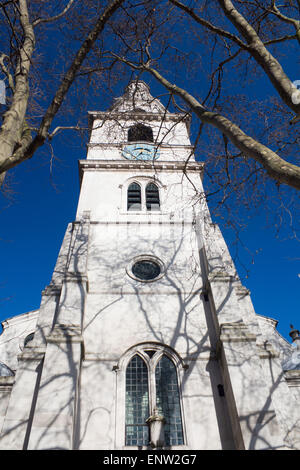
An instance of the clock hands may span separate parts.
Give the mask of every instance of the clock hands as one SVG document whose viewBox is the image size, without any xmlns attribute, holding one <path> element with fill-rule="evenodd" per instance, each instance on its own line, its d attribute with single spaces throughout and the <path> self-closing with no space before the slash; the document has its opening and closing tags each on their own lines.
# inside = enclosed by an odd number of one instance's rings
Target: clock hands
<svg viewBox="0 0 300 470">
<path fill-rule="evenodd" d="M 125 146 L 122 152 L 123 157 L 133 160 L 147 160 L 156 159 L 159 157 L 159 153 L 157 149 L 155 149 L 154 145 L 146 144 L 148 145 L 142 144 L 133 144 Z"/>
</svg>

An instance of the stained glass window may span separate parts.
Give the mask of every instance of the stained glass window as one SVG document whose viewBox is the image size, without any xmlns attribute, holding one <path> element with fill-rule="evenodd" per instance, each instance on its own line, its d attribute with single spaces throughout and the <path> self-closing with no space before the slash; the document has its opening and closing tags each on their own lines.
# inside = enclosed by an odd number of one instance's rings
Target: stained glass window
<svg viewBox="0 0 300 470">
<path fill-rule="evenodd" d="M 146 421 L 149 416 L 149 403 L 148 380 L 148 371 L 145 363 L 140 356 L 135 355 L 130 362 L 126 371 L 126 414 L 125 418 L 126 426 L 126 445 L 131 446 L 139 446 L 148 445 L 149 441 L 149 431 Z"/>
<path fill-rule="evenodd" d="M 165 427 L 165 441 L 167 446 L 178 445 L 183 444 L 183 436 L 181 416 L 179 391 L 177 381 L 177 375 L 175 367 L 172 361 L 167 356 L 163 355 L 157 365 L 155 370 L 156 388 L 156 404 L 159 414 L 164 416 L 166 422 Z"/>
</svg>

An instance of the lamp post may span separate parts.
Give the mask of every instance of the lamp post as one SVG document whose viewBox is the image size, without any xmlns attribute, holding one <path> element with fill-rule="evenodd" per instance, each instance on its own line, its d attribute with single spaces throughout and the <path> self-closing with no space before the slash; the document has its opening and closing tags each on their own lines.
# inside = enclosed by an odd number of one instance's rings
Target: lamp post
<svg viewBox="0 0 300 470">
<path fill-rule="evenodd" d="M 152 448 L 161 448 L 165 445 L 164 432 L 164 427 L 165 421 L 164 417 L 158 414 L 157 408 L 154 408 L 153 413 L 146 421 L 149 427 L 150 433 L 150 444 Z"/>
</svg>

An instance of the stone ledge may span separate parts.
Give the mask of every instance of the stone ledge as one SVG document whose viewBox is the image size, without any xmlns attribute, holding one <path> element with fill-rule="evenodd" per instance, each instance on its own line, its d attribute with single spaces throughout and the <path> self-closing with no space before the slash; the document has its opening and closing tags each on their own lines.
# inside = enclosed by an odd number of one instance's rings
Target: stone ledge
<svg viewBox="0 0 300 470">
<path fill-rule="evenodd" d="M 135 110 L 131 109 L 124 111 L 88 111 L 89 121 L 91 120 L 98 119 L 106 121 L 117 120 L 124 120 L 128 121 L 128 118 L 135 120 L 139 120 L 141 119 L 161 122 L 162 121 L 178 121 L 178 120 L 189 123 L 191 120 L 191 114 L 175 113 L 156 112 L 150 111 L 136 112 Z"/>
<path fill-rule="evenodd" d="M 84 283 L 85 281 L 86 283 L 88 282 L 88 278 L 86 274 L 85 273 L 75 272 L 67 272 L 62 279 L 66 282 L 80 282 Z"/>
<path fill-rule="evenodd" d="M 285 379 L 289 387 L 300 387 L 300 371 L 298 368 L 297 370 L 293 370 L 285 371 L 284 374 Z"/>
<path fill-rule="evenodd" d="M 240 282 L 237 275 L 231 275 L 224 271 L 217 271 L 215 272 L 211 272 L 208 276 L 208 281 L 209 283 L 216 282 L 225 282 L 229 283 L 230 282 Z"/>
<path fill-rule="evenodd" d="M 150 170 L 159 170 L 166 171 L 164 170 L 194 171 L 198 172 L 203 170 L 204 164 L 201 162 L 164 161 L 146 161 L 114 160 L 80 160 L 78 161 L 80 172 L 87 170 L 105 170 L 109 169 L 118 171 L 123 170 L 141 169 Z"/>
<path fill-rule="evenodd" d="M 46 288 L 42 291 L 42 295 L 47 296 L 60 295 L 62 286 L 61 285 L 53 284 L 49 284 L 49 285 L 45 287 Z"/>
<path fill-rule="evenodd" d="M 280 356 L 279 352 L 275 351 L 275 350 L 272 345 L 272 344 L 267 341 L 266 341 L 262 344 L 257 344 L 257 348 L 259 357 L 262 359 L 276 358 Z"/>
<path fill-rule="evenodd" d="M 256 342 L 256 335 L 251 333 L 248 328 L 244 323 L 240 322 L 233 322 L 231 323 L 225 323 L 220 325 L 220 329 L 219 340 L 221 343 L 228 342 Z"/>
<path fill-rule="evenodd" d="M 45 354 L 45 350 L 43 349 L 26 346 L 26 348 L 24 348 L 23 352 L 17 356 L 18 360 L 19 361 L 23 360 L 30 361 L 39 361 L 43 359 Z"/>
<path fill-rule="evenodd" d="M 15 381 L 15 376 L 0 376 L 0 392 L 7 391 L 7 388 L 11 388 L 14 385 Z"/>
<path fill-rule="evenodd" d="M 65 325 L 61 324 L 55 326 L 50 334 L 46 339 L 48 343 L 66 343 L 70 342 L 77 343 L 83 343 L 83 338 L 81 332 L 81 327 L 77 325 Z"/>
</svg>

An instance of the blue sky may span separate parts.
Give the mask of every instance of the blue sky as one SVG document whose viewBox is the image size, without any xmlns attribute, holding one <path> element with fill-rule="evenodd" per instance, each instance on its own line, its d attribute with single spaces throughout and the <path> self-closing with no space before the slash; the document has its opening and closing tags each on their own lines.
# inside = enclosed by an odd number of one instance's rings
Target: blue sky
<svg viewBox="0 0 300 470">
<path fill-rule="evenodd" d="M 16 167 L 10 174 L 9 180 L 12 195 L 0 196 L 0 213 L 1 217 L 0 234 L 1 260 L 0 275 L 0 321 L 25 312 L 39 308 L 42 290 L 49 284 L 60 246 L 68 223 L 74 220 L 79 193 L 78 159 L 86 158 L 85 143 L 76 138 L 72 131 L 67 131 L 58 137 L 55 148 L 56 159 L 50 164 L 51 154 L 47 146 L 30 160 Z M 291 239 L 283 240 L 285 233 L 281 230 L 281 239 L 276 239 L 274 227 L 266 228 L 266 216 L 263 211 L 251 220 L 242 234 L 246 250 L 239 247 L 241 259 L 249 270 L 249 278 L 244 278 L 245 272 L 238 262 L 237 267 L 243 283 L 251 292 L 252 302 L 257 313 L 278 320 L 278 331 L 289 341 L 290 322 L 299 328 L 299 301 L 300 267 L 299 242 Z M 226 240 L 229 244 L 232 255 L 235 259 L 235 246 L 231 244 L 234 239 L 231 233 L 221 225 Z M 93 109 L 107 109 L 100 102 L 95 104 Z M 253 263 L 249 252 L 257 252 Z"/>
</svg>

